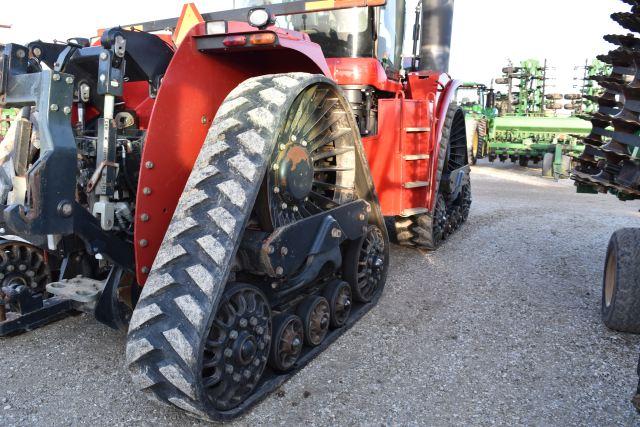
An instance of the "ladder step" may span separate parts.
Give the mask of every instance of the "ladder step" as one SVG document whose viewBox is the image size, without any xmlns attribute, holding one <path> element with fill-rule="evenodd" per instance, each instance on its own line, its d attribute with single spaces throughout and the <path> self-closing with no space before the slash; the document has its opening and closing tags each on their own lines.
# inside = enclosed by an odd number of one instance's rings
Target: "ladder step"
<svg viewBox="0 0 640 427">
<path fill-rule="evenodd" d="M 418 207 L 416 208 L 404 209 L 401 214 L 400 216 L 405 217 L 427 213 L 429 209 L 422 207 Z"/>
<path fill-rule="evenodd" d="M 412 188 L 427 187 L 429 186 L 429 182 L 423 181 L 414 181 L 412 182 L 407 182 L 403 184 L 404 188 L 408 188 L 408 189 Z"/>
<path fill-rule="evenodd" d="M 414 155 L 405 155 L 404 154 L 403 159 L 408 161 L 421 160 L 426 160 L 430 158 L 429 154 L 416 154 Z"/>
<path fill-rule="evenodd" d="M 405 132 L 410 133 L 426 132 L 430 132 L 432 128 L 428 127 L 407 127 L 406 129 L 405 127 Z"/>
</svg>

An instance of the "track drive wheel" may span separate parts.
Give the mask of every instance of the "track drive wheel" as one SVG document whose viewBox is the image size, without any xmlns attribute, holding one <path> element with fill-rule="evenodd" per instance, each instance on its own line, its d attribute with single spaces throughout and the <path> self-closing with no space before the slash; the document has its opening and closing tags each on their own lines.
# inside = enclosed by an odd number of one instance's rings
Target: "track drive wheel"
<svg viewBox="0 0 640 427">
<path fill-rule="evenodd" d="M 185 187 L 130 322 L 127 340 L 127 363 L 135 384 L 153 400 L 180 408 L 199 418 L 218 421 L 236 417 L 259 399 L 256 393 L 267 393 L 258 386 L 269 356 L 273 324 L 282 333 L 283 319 L 271 320 L 269 303 L 260 289 L 252 284 L 236 284 L 230 276 L 245 229 L 251 217 L 253 227 L 280 227 L 342 203 L 365 197 L 373 205 L 371 220 L 383 224 L 349 104 L 333 81 L 323 76 L 299 73 L 251 77 L 231 92 L 219 108 Z M 272 186 L 270 193 L 280 198 L 279 203 L 261 202 L 257 194 L 264 198 L 264 187 L 282 182 L 277 191 Z M 286 369 L 296 357 L 296 349 L 275 364 Z M 329 304 L 325 302 L 324 329 L 329 325 Z M 312 104 L 314 115 L 305 116 Z M 280 163 L 278 169 L 271 163 L 274 158 Z M 293 325 L 293 336 L 301 329 Z"/>
<path fill-rule="evenodd" d="M 611 329 L 623 332 L 640 333 L 640 262 L 640 228 L 626 228 L 615 231 L 609 242 L 606 258 L 602 290 L 601 314 L 604 324 Z"/>
</svg>

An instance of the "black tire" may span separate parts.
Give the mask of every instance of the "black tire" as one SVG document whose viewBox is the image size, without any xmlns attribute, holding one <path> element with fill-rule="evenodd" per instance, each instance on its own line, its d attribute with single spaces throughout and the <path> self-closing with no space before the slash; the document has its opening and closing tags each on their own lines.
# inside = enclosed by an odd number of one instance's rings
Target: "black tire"
<svg viewBox="0 0 640 427">
<path fill-rule="evenodd" d="M 301 318 L 304 330 L 304 340 L 307 345 L 313 347 L 320 345 L 322 341 L 326 336 L 329 329 L 330 321 L 330 310 L 328 301 L 324 297 L 318 296 L 309 296 L 299 306 L 297 310 L 297 315 Z"/>
<path fill-rule="evenodd" d="M 640 228 L 626 228 L 615 231 L 609 242 L 606 257 L 602 291 L 601 313 L 604 324 L 609 328 L 617 331 L 633 333 L 640 333 L 640 261 Z"/>
<path fill-rule="evenodd" d="M 461 212 L 461 219 L 463 223 L 467 220 L 470 213 L 470 208 L 472 203 L 472 199 L 471 184 L 469 183 L 463 186 L 461 194 L 459 201 Z"/>
<path fill-rule="evenodd" d="M 184 190 L 131 319 L 127 341 L 126 360 L 135 384 L 152 399 L 180 408 L 197 417 L 209 420 L 219 420 L 231 417 L 214 404 L 205 388 L 202 362 L 205 345 L 225 289 L 239 244 L 259 191 L 280 130 L 298 94 L 313 84 L 336 85 L 324 76 L 299 73 L 283 75 L 269 75 L 248 79 L 231 92 L 219 108 Z M 383 222 L 373 199 L 373 216 Z M 369 184 L 370 194 L 375 198 L 372 186 L 365 175 L 362 179 Z"/>
<path fill-rule="evenodd" d="M 542 176 L 548 178 L 553 178 L 554 176 L 553 164 L 554 160 L 554 154 L 552 153 L 545 153 L 543 157 L 542 168 Z"/>
<path fill-rule="evenodd" d="M 302 351 L 304 339 L 304 329 L 302 321 L 298 315 L 281 313 L 273 319 L 273 330 L 271 346 L 269 354 L 269 366 L 273 369 L 280 372 L 285 372 L 293 368 Z M 285 339 L 292 342 L 287 342 L 287 348 L 280 347 Z M 283 354 L 283 350 L 288 352 Z"/>
</svg>

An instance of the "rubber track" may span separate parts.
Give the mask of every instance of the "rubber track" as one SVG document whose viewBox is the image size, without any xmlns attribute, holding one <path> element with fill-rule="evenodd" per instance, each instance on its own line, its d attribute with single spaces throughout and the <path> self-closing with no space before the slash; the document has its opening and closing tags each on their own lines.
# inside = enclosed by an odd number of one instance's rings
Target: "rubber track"
<svg viewBox="0 0 640 427">
<path fill-rule="evenodd" d="M 244 229 L 253 206 L 275 144 L 275 130 L 279 129 L 291 105 L 304 88 L 315 83 L 335 84 L 324 76 L 295 73 L 291 74 L 263 76 L 247 80 L 231 92 L 219 109 L 185 188 L 130 323 L 127 345 L 126 358 L 134 382 L 151 400 L 177 407 L 198 418 L 213 421 L 228 420 L 239 416 L 296 373 L 347 330 L 377 303 L 384 286 L 369 304 L 355 304 L 345 327 L 331 331 L 319 346 L 305 350 L 293 369 L 285 374 L 275 374 L 267 369 L 255 391 L 240 406 L 228 411 L 217 411 L 209 401 L 203 390 L 200 370 L 204 337 L 210 328 Z M 370 177 L 364 176 L 375 216 L 381 224 L 382 217 Z"/>
<path fill-rule="evenodd" d="M 261 184 L 275 141 L 274 133 L 285 118 L 281 111 L 288 108 L 303 87 L 320 78 L 302 73 L 270 75 L 248 79 L 231 92 L 220 107 L 186 185 L 131 320 L 127 339 L 126 360 L 135 384 L 152 399 L 175 406 L 203 419 L 224 419 L 222 415 L 216 416 L 202 386 L 200 369 L 204 337 L 209 330 L 226 283 L 235 254 Z"/>
<path fill-rule="evenodd" d="M 396 242 L 401 245 L 406 246 L 411 246 L 429 250 L 435 250 L 439 244 L 434 243 L 432 231 L 431 233 L 433 218 L 432 213 L 427 213 L 408 217 L 396 217 L 395 222 Z M 446 115 L 438 155 L 438 167 L 436 175 L 436 185 L 439 187 L 444 167 L 444 162 L 446 155 L 447 146 L 449 142 L 453 119 L 459 107 L 453 102 L 449 107 Z M 446 144 L 442 143 L 446 141 Z"/>
</svg>

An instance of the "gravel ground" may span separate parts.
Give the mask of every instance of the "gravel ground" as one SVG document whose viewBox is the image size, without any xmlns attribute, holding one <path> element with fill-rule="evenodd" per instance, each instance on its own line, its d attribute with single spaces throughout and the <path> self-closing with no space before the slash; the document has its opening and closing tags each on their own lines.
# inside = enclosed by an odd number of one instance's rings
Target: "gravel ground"
<svg viewBox="0 0 640 427">
<path fill-rule="evenodd" d="M 397 247 L 392 248 L 392 266 L 385 293 L 378 306 L 303 371 L 236 423 L 240 425 L 466 424 L 607 425 L 640 424 L 629 402 L 636 382 L 639 337 L 609 332 L 600 322 L 599 312 L 601 272 L 608 238 L 616 228 L 638 225 L 640 202 L 620 202 L 611 196 L 577 195 L 570 181 L 556 182 L 540 179 L 538 169 L 479 164 L 473 171 L 474 203 L 467 224 L 436 253 L 425 253 Z M 75 316 L 22 336 L 0 341 L 0 425 L 195 425 L 199 424 L 177 411 L 156 407 L 134 392 L 124 365 L 124 335 L 101 326 L 88 315 Z"/>
</svg>

